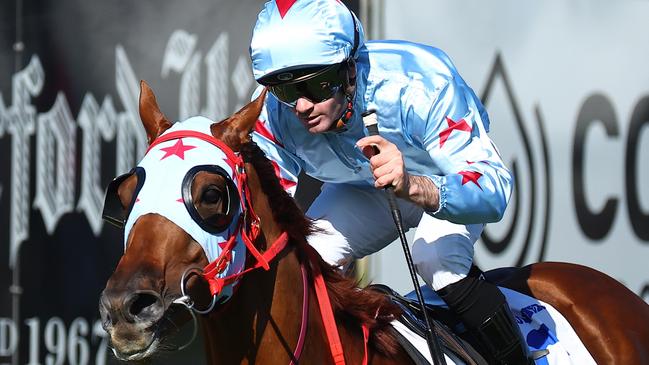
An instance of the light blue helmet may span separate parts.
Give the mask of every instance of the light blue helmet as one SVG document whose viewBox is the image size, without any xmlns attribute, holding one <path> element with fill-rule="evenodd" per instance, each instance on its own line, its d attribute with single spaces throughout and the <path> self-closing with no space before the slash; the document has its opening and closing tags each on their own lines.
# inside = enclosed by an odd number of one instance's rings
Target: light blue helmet
<svg viewBox="0 0 649 365">
<path fill-rule="evenodd" d="M 256 80 L 280 70 L 304 66 L 332 65 L 357 56 L 359 50 L 364 44 L 364 34 L 361 24 L 353 13 L 340 0 L 273 0 L 267 2 L 258 17 L 253 33 L 250 48 L 250 54 L 252 62 L 253 74 Z"/>
</svg>

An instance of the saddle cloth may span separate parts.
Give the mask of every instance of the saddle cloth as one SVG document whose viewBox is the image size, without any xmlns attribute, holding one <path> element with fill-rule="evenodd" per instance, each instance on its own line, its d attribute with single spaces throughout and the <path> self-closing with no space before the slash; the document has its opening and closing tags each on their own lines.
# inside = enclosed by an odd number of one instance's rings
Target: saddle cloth
<svg viewBox="0 0 649 365">
<path fill-rule="evenodd" d="M 515 317 L 521 331 L 531 351 L 535 351 L 545 349 L 549 351 L 547 355 L 536 360 L 536 365 L 567 365 L 571 364 L 588 365 L 596 363 L 566 319 L 555 309 L 551 305 L 526 295 L 503 287 L 499 287 L 506 299 Z M 412 344 L 420 352 L 415 356 L 426 359 L 432 365 L 432 359 L 427 344 L 426 339 L 396 319 L 392 324 L 393 328 Z M 441 313 L 448 309 L 446 305 L 436 293 L 426 286 L 421 286 L 422 293 L 427 304 L 439 309 Z M 447 364 L 466 364 L 461 360 L 450 351 L 445 356 Z M 416 296 L 414 292 L 406 295 L 407 299 L 417 301 Z"/>
</svg>

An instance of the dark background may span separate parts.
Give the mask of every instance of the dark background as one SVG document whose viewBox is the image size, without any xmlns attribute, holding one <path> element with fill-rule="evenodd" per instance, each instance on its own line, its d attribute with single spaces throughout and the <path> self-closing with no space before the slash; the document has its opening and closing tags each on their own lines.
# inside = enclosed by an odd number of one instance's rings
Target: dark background
<svg viewBox="0 0 649 365">
<path fill-rule="evenodd" d="M 231 72 L 239 55 L 246 55 L 252 27 L 263 1 L 257 0 L 187 0 L 172 2 L 149 0 L 130 1 L 36 0 L 5 0 L 0 3 L 0 90 L 3 105 L 8 108 L 12 105 L 12 76 L 27 65 L 32 56 L 37 55 L 44 69 L 45 83 L 42 92 L 30 101 L 39 114 L 51 110 L 58 92 L 64 93 L 72 115 L 76 121 L 85 93 L 91 93 L 100 104 L 107 95 L 111 97 L 118 112 L 125 111 L 116 90 L 115 61 L 116 45 L 122 46 L 138 79 L 145 79 L 155 91 L 162 111 L 171 119 L 178 119 L 180 73 L 171 73 L 165 78 L 161 78 L 162 59 L 168 39 L 175 30 L 182 29 L 199 37 L 196 48 L 205 54 L 222 32 L 229 33 L 229 63 Z M 24 320 L 37 318 L 40 322 L 38 362 L 44 363 L 48 350 L 44 344 L 44 327 L 51 318 L 58 317 L 63 321 L 67 330 L 75 318 L 84 317 L 91 327 L 86 339 L 92 345 L 88 363 L 94 363 L 100 339 L 92 335 L 92 326 L 99 317 L 97 307 L 99 295 L 122 254 L 122 232 L 105 223 L 99 238 L 93 234 L 84 215 L 75 211 L 62 216 L 53 235 L 47 234 L 40 211 L 31 207 L 29 220 L 30 230 L 28 239 L 21 244 L 18 254 L 20 273 L 20 318 L 15 324 L 20 333 L 17 359 L 0 356 L 0 364 L 27 364 L 30 347 L 29 328 Z M 14 273 L 9 267 L 9 241 L 12 157 L 11 152 L 12 137 L 6 129 L 0 137 L 0 257 L 0 318 L 12 319 L 12 296 L 9 291 Z M 188 349 L 179 354 L 170 354 L 154 363 L 176 363 L 191 364 L 203 362 L 200 338 Z M 104 188 L 115 175 L 115 141 L 102 145 L 102 182 Z M 303 179 L 298 190 L 298 198 L 302 206 L 308 206 L 317 192 L 318 182 Z M 36 132 L 31 136 L 30 173 L 30 207 L 34 201 L 36 181 Z M 75 208 L 80 194 L 80 179 L 82 130 L 77 126 L 77 162 Z M 22 52 L 13 51 L 16 41 L 21 39 L 25 47 Z M 358 1 L 347 2 L 355 11 L 358 7 Z M 235 100 L 229 100 L 229 110 L 235 109 Z M 201 97 L 205 98 L 205 86 L 203 81 Z M 6 336 L 8 332 L 0 330 L 0 336 Z M 115 362 L 110 353 L 108 363 Z M 0 338 L 0 346 L 8 341 Z M 230 90 L 231 99 L 235 92 Z"/>
</svg>

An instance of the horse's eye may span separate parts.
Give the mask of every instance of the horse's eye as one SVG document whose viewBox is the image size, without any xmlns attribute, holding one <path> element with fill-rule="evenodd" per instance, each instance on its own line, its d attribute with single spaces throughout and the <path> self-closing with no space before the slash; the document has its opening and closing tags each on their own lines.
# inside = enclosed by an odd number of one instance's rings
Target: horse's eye
<svg viewBox="0 0 649 365">
<path fill-rule="evenodd" d="M 215 204 L 222 200 L 222 191 L 213 186 L 209 186 L 203 191 L 202 198 L 202 202 L 206 203 L 207 204 Z"/>
<path fill-rule="evenodd" d="M 200 165 L 194 167 L 187 172 L 182 184 L 182 189 L 183 200 L 188 211 L 193 220 L 198 223 L 201 228 L 210 233 L 221 233 L 231 224 L 240 202 L 236 187 L 225 171 L 221 167 L 213 165 Z"/>
</svg>

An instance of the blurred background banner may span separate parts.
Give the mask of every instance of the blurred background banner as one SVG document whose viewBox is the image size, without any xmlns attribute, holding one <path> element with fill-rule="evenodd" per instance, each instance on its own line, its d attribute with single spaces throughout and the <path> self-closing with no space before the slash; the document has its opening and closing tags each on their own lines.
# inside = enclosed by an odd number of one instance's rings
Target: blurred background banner
<svg viewBox="0 0 649 365">
<path fill-rule="evenodd" d="M 372 25 L 371 37 L 405 39 L 436 46 L 447 52 L 463 76 L 486 105 L 491 121 L 491 136 L 516 176 L 516 189 L 503 221 L 488 225 L 480 243 L 475 246 L 476 260 L 483 269 L 526 264 L 537 261 L 567 261 L 591 266 L 615 277 L 649 302 L 649 107 L 649 27 L 644 20 L 649 18 L 649 1 L 555 1 L 537 2 L 508 0 L 490 1 L 380 1 L 363 2 Z M 393 245 L 369 261 L 368 279 L 391 283 L 402 291 L 410 290 L 411 285 L 403 266 L 399 245 Z"/>
<path fill-rule="evenodd" d="M 98 296 L 123 251 L 121 232 L 100 220 L 105 187 L 113 177 L 132 168 L 143 154 L 146 143 L 137 112 L 138 80 L 146 79 L 156 93 L 162 111 L 174 121 L 198 114 L 219 120 L 249 100 L 254 86 L 247 49 L 251 30 L 263 0 L 211 0 L 157 1 L 7 0 L 0 3 L 0 289 L 0 364 L 113 364 L 98 319 Z M 649 299 L 649 129 L 649 42 L 648 1 L 621 1 L 613 3 L 582 1 L 537 3 L 514 1 L 403 1 L 365 0 L 347 2 L 362 18 L 369 38 L 407 39 L 436 46 L 446 51 L 487 107 L 491 117 L 493 138 L 516 175 L 516 190 L 503 222 L 489 226 L 476 249 L 477 262 L 485 269 L 548 260 L 582 263 L 606 272 Z M 366 280 L 388 283 L 403 293 L 412 289 L 399 243 L 364 261 Z M 154 361 L 160 364 L 199 364 L 203 362 L 200 338 L 187 350 Z M 303 178 L 296 197 L 305 208 L 318 192 L 318 182 Z"/>
</svg>

